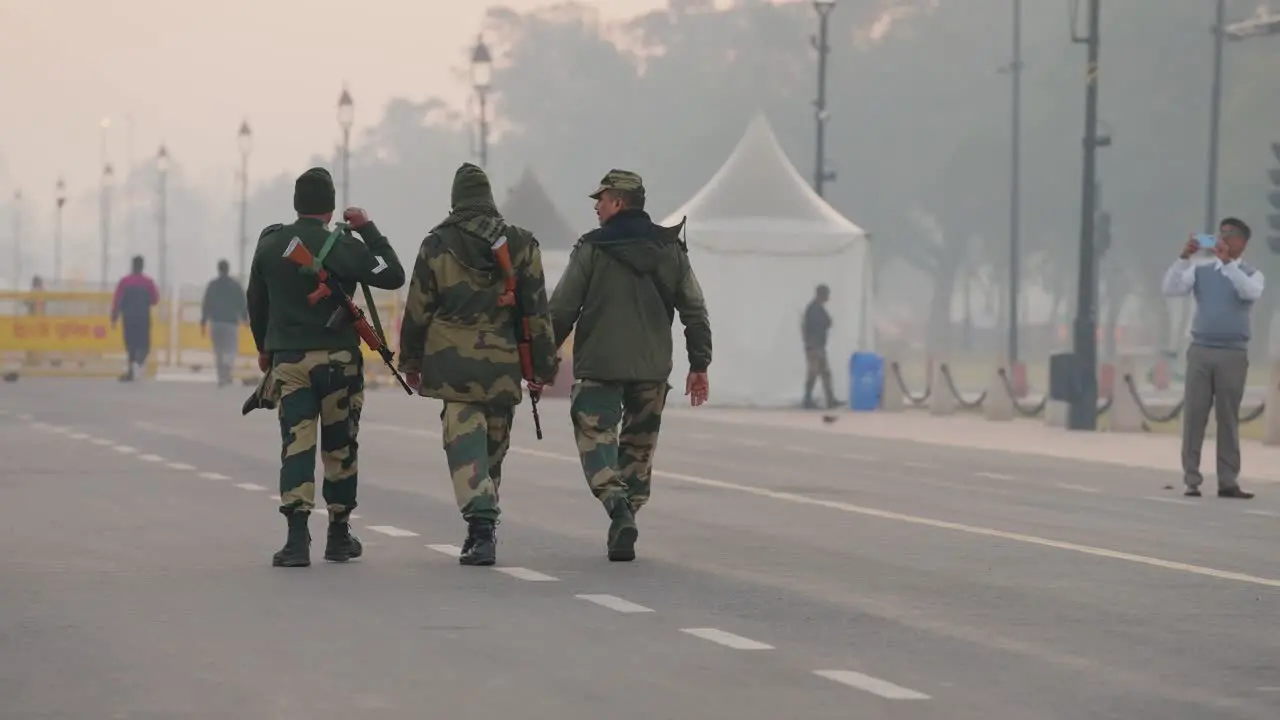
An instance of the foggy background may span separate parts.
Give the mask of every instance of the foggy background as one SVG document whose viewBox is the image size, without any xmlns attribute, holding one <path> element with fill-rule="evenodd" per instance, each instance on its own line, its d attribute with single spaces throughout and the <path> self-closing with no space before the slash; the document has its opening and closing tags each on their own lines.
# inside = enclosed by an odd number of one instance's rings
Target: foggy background
<svg viewBox="0 0 1280 720">
<path fill-rule="evenodd" d="M 0 158 L 6 269 L 13 263 L 13 213 L 19 212 L 25 288 L 33 272 L 51 275 L 55 180 L 65 176 L 64 279 L 97 284 L 103 116 L 112 118 L 105 142 L 117 181 L 111 200 L 110 282 L 126 272 L 130 255 L 143 254 L 156 277 L 156 149 L 164 142 L 173 160 L 167 187 L 172 279 L 197 299 L 220 257 L 238 266 L 240 157 L 234 133 L 243 119 L 253 128 L 247 204 L 250 243 L 264 225 L 290 219 L 293 178 L 311 164 L 325 165 L 341 181 L 336 103 L 345 81 L 354 99 L 351 202 L 367 208 L 408 263 L 426 231 L 447 213 L 451 178 L 459 162 L 478 159 L 477 107 L 466 79 L 471 47 L 480 32 L 495 58 L 488 167 L 500 206 L 527 171 L 545 190 L 568 230 L 539 237 L 545 247 L 563 249 L 596 223 L 587 194 L 609 167 L 630 167 L 645 176 L 653 217 L 661 219 L 702 187 L 728 156 L 757 112 L 764 111 L 792 162 L 805 178 L 813 174 L 817 17 L 810 2 L 675 0 L 656 2 L 507 3 L 399 2 L 221 3 L 218 9 L 154 2 L 103 4 L 51 0 L 2 10 L 7 104 Z M 1003 348 L 1009 234 L 1010 113 L 1011 3 L 1007 0 L 839 0 L 830 22 L 827 157 L 838 178 L 826 186 L 827 201 L 873 237 L 877 349 L 924 353 L 926 347 L 993 357 Z M 1206 0 L 1126 0 L 1103 4 L 1099 116 L 1114 145 L 1099 151 L 1100 206 L 1111 214 L 1113 245 L 1100 262 L 1103 357 L 1122 347 L 1151 351 L 1175 347 L 1185 328 L 1187 303 L 1167 303 L 1158 295 L 1161 275 L 1190 233 L 1203 228 L 1211 93 L 1213 3 Z M 1029 361 L 1070 346 L 1079 230 L 1085 48 L 1071 42 L 1071 0 L 1030 0 L 1023 10 L 1022 353 Z M 1255 229 L 1246 259 L 1278 278 L 1265 243 L 1270 142 L 1280 141 L 1280 37 L 1263 37 L 1226 45 L 1218 216 L 1239 215 Z M 1277 284 L 1255 310 L 1255 352 L 1269 347 Z M 1248 18 L 1257 2 L 1228 2 L 1228 20 Z M 765 277 L 742 280 L 767 287 Z"/>
</svg>

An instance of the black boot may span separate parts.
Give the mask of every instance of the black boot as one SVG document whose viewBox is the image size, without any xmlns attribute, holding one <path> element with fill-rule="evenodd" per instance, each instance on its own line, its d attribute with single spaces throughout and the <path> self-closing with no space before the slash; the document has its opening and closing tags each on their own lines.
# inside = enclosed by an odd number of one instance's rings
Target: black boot
<svg viewBox="0 0 1280 720">
<path fill-rule="evenodd" d="M 325 560 L 335 562 L 345 562 L 362 556 L 362 544 L 357 536 L 351 533 L 349 523 L 350 510 L 346 510 L 329 521 L 327 540 L 324 556 Z"/>
<path fill-rule="evenodd" d="M 609 512 L 612 521 L 608 533 L 607 541 L 608 559 L 612 561 L 631 561 L 635 559 L 635 543 L 638 538 L 638 529 L 635 522 L 634 514 L 628 502 L 623 498 L 614 503 Z"/>
<path fill-rule="evenodd" d="M 496 563 L 496 546 L 495 521 L 484 519 L 471 519 L 468 526 L 468 534 L 459 557 L 459 564 L 473 566 L 490 566 Z"/>
<path fill-rule="evenodd" d="M 273 567 L 306 567 L 310 565 L 310 536 L 308 528 L 310 513 L 304 510 L 299 510 L 286 514 L 288 525 L 288 533 L 286 542 L 283 548 L 273 555 Z"/>
</svg>

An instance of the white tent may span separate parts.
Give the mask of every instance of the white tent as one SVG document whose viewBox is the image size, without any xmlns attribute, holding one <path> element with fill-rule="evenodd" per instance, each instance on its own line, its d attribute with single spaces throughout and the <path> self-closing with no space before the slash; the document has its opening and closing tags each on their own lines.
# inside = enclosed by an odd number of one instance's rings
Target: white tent
<svg viewBox="0 0 1280 720">
<path fill-rule="evenodd" d="M 685 217 L 689 255 L 707 301 L 713 337 L 713 360 L 710 370 L 711 404 L 728 406 L 795 407 L 802 397 L 806 367 L 801 338 L 801 317 L 818 284 L 827 283 L 832 293 L 827 307 L 833 321 L 827 346 L 835 396 L 847 401 L 849 359 L 854 350 L 871 351 L 869 275 L 868 233 L 838 213 L 811 189 L 783 152 L 767 120 L 761 114 L 750 125 L 729 159 L 701 190 L 662 223 L 671 227 Z M 675 344 L 672 403 L 681 403 L 688 366 L 682 327 L 677 314 L 673 329 Z M 814 401 L 823 401 L 819 383 L 814 392 Z"/>
</svg>

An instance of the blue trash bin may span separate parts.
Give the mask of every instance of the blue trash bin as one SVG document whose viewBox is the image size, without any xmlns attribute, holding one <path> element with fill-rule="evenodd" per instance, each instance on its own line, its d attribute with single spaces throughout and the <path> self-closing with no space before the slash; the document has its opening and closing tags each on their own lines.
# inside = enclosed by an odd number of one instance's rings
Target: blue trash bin
<svg viewBox="0 0 1280 720">
<path fill-rule="evenodd" d="M 851 356 L 849 364 L 849 387 L 850 409 L 856 411 L 873 411 L 879 409 L 884 379 L 884 359 L 876 353 L 857 352 Z"/>
</svg>

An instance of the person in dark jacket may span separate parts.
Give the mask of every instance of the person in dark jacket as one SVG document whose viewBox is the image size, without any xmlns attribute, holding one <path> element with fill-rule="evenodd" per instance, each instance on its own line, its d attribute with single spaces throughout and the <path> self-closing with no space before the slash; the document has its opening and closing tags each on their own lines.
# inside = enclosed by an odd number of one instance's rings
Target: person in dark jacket
<svg viewBox="0 0 1280 720">
<path fill-rule="evenodd" d="M 807 367 L 804 391 L 803 408 L 812 409 L 817 407 L 812 397 L 816 381 L 821 378 L 828 409 L 839 406 L 832 393 L 832 380 L 826 350 L 829 331 L 832 324 L 832 319 L 825 307 L 830 297 L 830 289 L 826 284 L 817 285 L 814 298 L 805 309 L 802 325 L 802 337 Z"/>
<path fill-rule="evenodd" d="M 151 346 L 151 310 L 159 301 L 159 292 L 153 280 L 143 273 L 144 259 L 139 255 L 132 258 L 132 272 L 121 279 L 115 290 L 111 312 L 111 322 L 113 329 L 119 321 L 123 320 L 123 337 L 127 355 L 128 369 L 119 379 L 125 382 L 132 381 L 136 378 L 135 371 L 142 372 Z"/>
<path fill-rule="evenodd" d="M 207 285 L 203 300 L 200 325 L 202 334 L 211 333 L 214 353 L 218 388 L 232 383 L 231 375 L 238 352 L 240 324 L 249 321 L 245 293 L 239 282 L 229 275 L 229 262 L 224 259 L 217 263 L 218 276 Z"/>
</svg>

